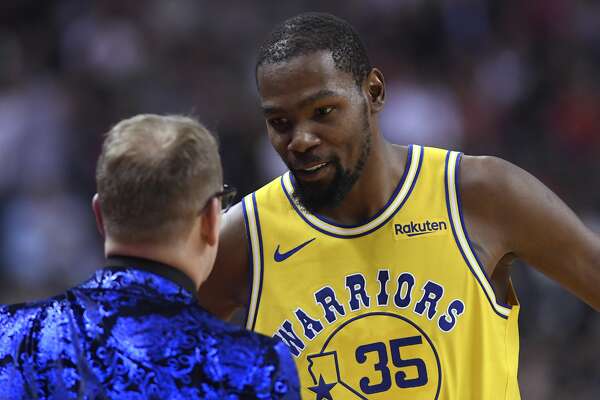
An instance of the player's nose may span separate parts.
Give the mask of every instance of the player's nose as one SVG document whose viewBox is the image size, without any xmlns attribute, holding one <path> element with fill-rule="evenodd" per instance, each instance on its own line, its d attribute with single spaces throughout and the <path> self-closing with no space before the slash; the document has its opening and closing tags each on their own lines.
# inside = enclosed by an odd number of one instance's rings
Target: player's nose
<svg viewBox="0 0 600 400">
<path fill-rule="evenodd" d="M 312 132 L 308 130 L 296 130 L 293 135 L 287 147 L 289 151 L 303 153 L 320 144 L 320 139 L 317 135 Z"/>
</svg>

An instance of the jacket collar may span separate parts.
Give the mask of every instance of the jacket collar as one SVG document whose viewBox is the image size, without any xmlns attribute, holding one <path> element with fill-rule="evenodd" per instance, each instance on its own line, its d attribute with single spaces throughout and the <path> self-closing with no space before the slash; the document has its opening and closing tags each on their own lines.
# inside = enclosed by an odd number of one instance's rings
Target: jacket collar
<svg viewBox="0 0 600 400">
<path fill-rule="evenodd" d="M 106 269 L 113 271 L 127 269 L 139 270 L 163 277 L 189 292 L 194 298 L 196 290 L 194 282 L 184 273 L 174 267 L 152 260 L 142 258 L 126 256 L 109 256 L 106 260 Z"/>
</svg>

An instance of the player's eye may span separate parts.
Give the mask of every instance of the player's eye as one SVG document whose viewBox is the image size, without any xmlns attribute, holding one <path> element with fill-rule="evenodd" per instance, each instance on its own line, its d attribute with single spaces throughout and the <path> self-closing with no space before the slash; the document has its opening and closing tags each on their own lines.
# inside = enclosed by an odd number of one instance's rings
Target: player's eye
<svg viewBox="0 0 600 400">
<path fill-rule="evenodd" d="M 268 120 L 269 125 L 271 125 L 276 131 L 280 132 L 284 132 L 288 130 L 290 128 L 291 124 L 290 120 L 286 118 L 273 118 Z"/>
<path fill-rule="evenodd" d="M 323 106 L 325 107 L 320 107 L 316 108 L 315 113 L 316 116 L 321 117 L 325 116 L 331 113 L 334 109 L 334 107 L 330 106 Z"/>
</svg>

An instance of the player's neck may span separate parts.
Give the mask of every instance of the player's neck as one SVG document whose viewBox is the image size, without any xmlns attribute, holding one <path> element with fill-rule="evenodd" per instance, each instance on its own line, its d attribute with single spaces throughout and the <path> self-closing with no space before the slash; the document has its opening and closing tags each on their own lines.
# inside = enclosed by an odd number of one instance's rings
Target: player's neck
<svg viewBox="0 0 600 400">
<path fill-rule="evenodd" d="M 354 225 L 368 220 L 385 206 L 394 192 L 403 174 L 408 154 L 407 147 L 393 145 L 380 136 L 373 144 L 367 161 L 360 177 L 340 205 L 336 208 L 319 210 L 319 213 L 341 224 Z"/>
</svg>

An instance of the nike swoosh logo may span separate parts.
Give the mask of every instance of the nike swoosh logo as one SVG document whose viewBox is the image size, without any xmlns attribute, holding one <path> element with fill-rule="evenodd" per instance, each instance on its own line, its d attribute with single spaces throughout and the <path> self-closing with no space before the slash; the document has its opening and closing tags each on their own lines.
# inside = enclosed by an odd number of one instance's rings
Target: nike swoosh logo
<svg viewBox="0 0 600 400">
<path fill-rule="evenodd" d="M 274 260 L 277 262 L 281 262 L 285 260 L 293 255 L 302 249 L 316 239 L 317 238 L 313 238 L 297 246 L 289 251 L 282 253 L 279 252 L 280 246 L 278 245 L 275 251 L 274 256 Z"/>
</svg>

